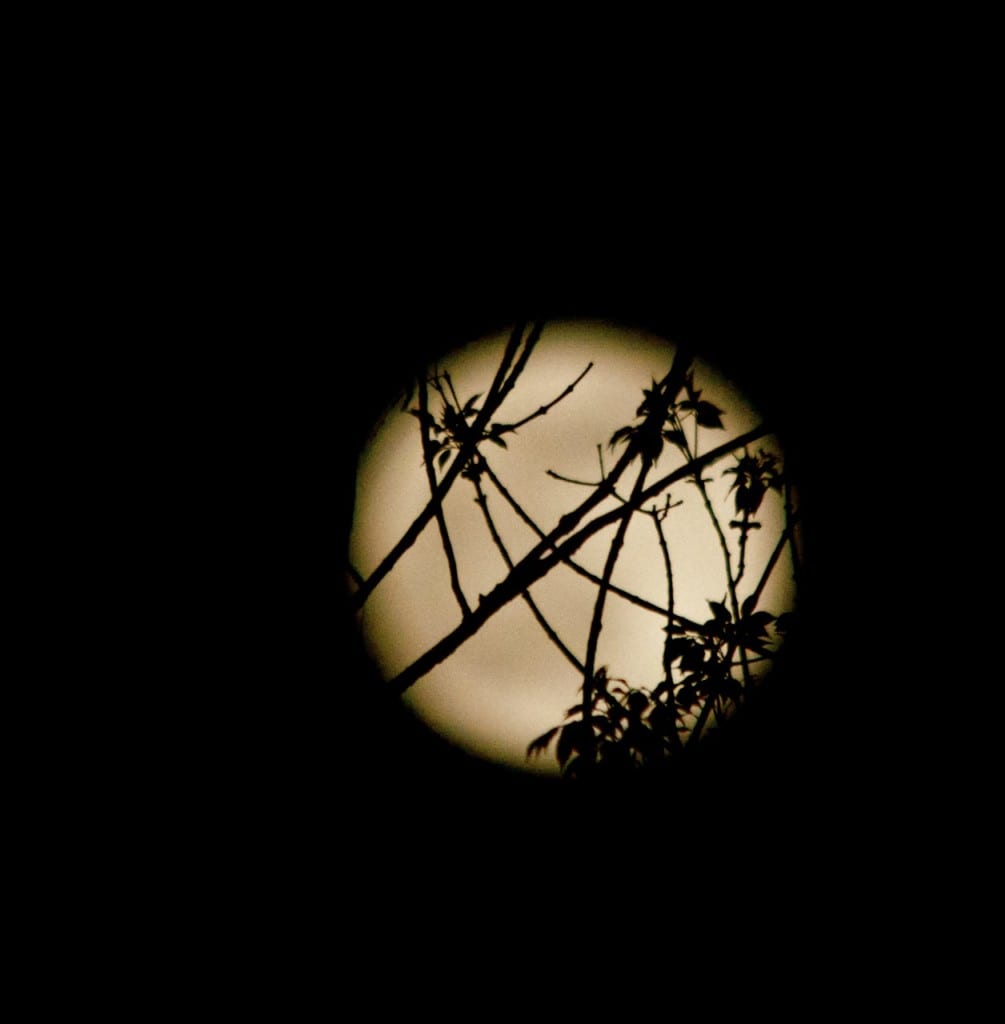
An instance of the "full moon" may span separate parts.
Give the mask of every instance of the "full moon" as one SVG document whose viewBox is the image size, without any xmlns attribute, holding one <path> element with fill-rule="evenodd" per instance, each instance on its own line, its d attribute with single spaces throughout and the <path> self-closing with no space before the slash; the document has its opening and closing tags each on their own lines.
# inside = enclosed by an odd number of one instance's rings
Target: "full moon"
<svg viewBox="0 0 1005 1024">
<path fill-rule="evenodd" d="M 714 456 L 697 475 L 682 473 L 633 509 L 606 586 L 602 583 L 619 521 L 646 460 L 636 459 L 562 539 L 607 516 L 611 519 L 490 616 L 402 690 L 402 699 L 427 726 L 472 755 L 527 772 L 559 775 L 555 744 L 528 754 L 534 739 L 565 722 L 581 697 L 592 632 L 593 664 L 625 687 L 651 693 L 665 679 L 668 612 L 699 626 L 727 609 L 770 612 L 761 640 L 730 670 L 749 685 L 766 674 L 785 637 L 780 617 L 795 608 L 799 544 L 795 515 L 799 497 L 784 476 L 785 458 L 778 437 L 761 432 L 763 417 L 720 369 L 695 357 L 677 424 L 665 433 L 645 478 L 646 489 L 701 456 Z M 349 554 L 351 592 L 370 585 L 356 615 L 364 647 L 386 681 L 397 680 L 461 625 L 566 516 L 586 503 L 626 454 L 650 393 L 668 376 L 678 351 L 673 342 L 639 329 L 599 321 L 548 321 L 473 451 L 478 472 L 456 472 L 439 508 L 387 567 L 387 559 L 431 504 L 431 495 L 463 451 L 463 439 L 490 397 L 514 331 L 478 338 L 427 368 L 426 381 L 410 395 L 391 396 L 359 459 Z M 744 466 L 765 468 L 754 511 L 737 497 Z M 678 727 L 685 739 L 700 713 L 695 706 Z M 597 599 L 603 589 L 602 616 L 596 636 Z"/>
</svg>

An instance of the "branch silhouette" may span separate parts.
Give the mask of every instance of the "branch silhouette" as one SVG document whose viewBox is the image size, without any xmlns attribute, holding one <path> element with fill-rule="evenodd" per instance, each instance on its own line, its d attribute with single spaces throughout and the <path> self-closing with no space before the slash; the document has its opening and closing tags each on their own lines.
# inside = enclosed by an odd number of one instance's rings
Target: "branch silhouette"
<svg viewBox="0 0 1005 1024">
<path fill-rule="evenodd" d="M 490 593 L 484 596 L 468 618 L 390 681 L 388 685 L 393 692 L 403 692 L 448 657 L 474 634 L 498 611 L 557 564 L 568 559 L 592 536 L 618 521 L 632 510 L 632 505 L 621 506 L 588 522 L 576 533 L 559 544 L 559 540 L 571 532 L 605 496 L 598 491 L 589 497 L 576 509 L 562 517 L 555 529 L 536 545 Z M 671 472 L 642 491 L 635 499 L 637 506 L 656 497 L 672 484 L 698 473 L 743 446 L 768 434 L 770 427 L 762 424 Z M 634 456 L 628 451 L 612 472 L 611 478 L 619 477 Z"/>
<path fill-rule="evenodd" d="M 498 492 L 522 520 L 542 540 L 548 539 L 545 531 L 530 517 L 493 470 L 487 459 L 483 458 L 482 464 L 486 474 Z M 612 583 L 608 587 L 611 593 L 637 606 L 662 617 L 667 617 L 667 609 L 662 607 L 616 585 Z M 596 585 L 601 585 L 601 578 L 570 557 L 563 562 L 578 575 Z M 686 618 L 675 614 L 674 620 L 687 627 L 696 628 L 697 624 Z"/>
<path fill-rule="evenodd" d="M 452 460 L 444 477 L 436 487 L 431 499 L 389 553 L 352 596 L 350 606 L 354 609 L 361 608 L 373 591 L 414 544 L 439 507 L 482 439 L 486 426 L 514 385 L 543 329 L 543 322 L 537 322 L 528 338 L 516 368 L 506 377 L 523 337 L 525 323 L 518 324 L 511 334 L 502 359 L 481 409 L 471 427 L 469 435 L 462 444 L 457 456 Z"/>
<path fill-rule="evenodd" d="M 590 490 L 546 532 L 496 475 L 481 446 L 486 441 L 507 449 L 506 436 L 545 416 L 571 394 L 594 367 L 592 361 L 555 397 L 513 422 L 504 422 L 497 413 L 525 372 L 544 327 L 539 321 L 527 336 L 524 323 L 513 329 L 480 408 L 480 392 L 462 402 L 447 368 L 417 378 L 419 430 L 429 500 L 367 580 L 350 564 L 348 574 L 357 585 L 352 606 L 358 610 L 434 517 L 461 620 L 386 684 L 391 691 L 402 693 L 454 653 L 517 595 L 525 602 L 540 630 L 581 678 L 581 700 L 565 714 L 569 720 L 530 743 L 527 755 L 542 753 L 556 735 L 558 764 L 569 779 L 656 765 L 689 752 L 711 726 L 725 721 L 747 698 L 759 676 L 750 666 L 771 661 L 791 614 L 776 615 L 757 608 L 767 584 L 787 547 L 791 549 L 793 577 L 800 569 L 795 530 L 799 520 L 786 474 L 778 472 L 776 455 L 762 448 L 752 455 L 748 445 L 772 432 L 765 423 L 704 452 L 699 452 L 700 428 L 723 429 L 722 412 L 695 389 L 692 354 L 678 345 L 669 373 L 646 389 L 634 423 L 616 430 L 609 447 L 625 446 L 609 473 L 599 445 L 600 481 L 577 480 L 549 469 L 546 475 Z M 678 613 L 674 573 L 677 528 L 664 522 L 675 505 L 667 489 L 681 481 L 693 483 L 715 534 L 725 570 L 727 592 L 707 601 L 713 616 L 700 624 Z M 664 624 L 660 677 L 651 691 L 608 674 L 608 667 L 597 665 L 609 594 L 662 617 Z M 464 595 L 443 501 L 459 475 L 470 481 L 489 536 L 506 567 L 506 575 L 472 607 Z M 595 585 L 583 660 L 556 632 L 531 594 L 531 588 L 561 564 Z M 612 582 L 633 518 L 638 511 L 652 519 L 666 581 L 666 607 Z M 784 526 L 751 594 L 741 602 L 740 585 L 749 572 L 747 537 L 762 526 L 754 517 L 768 488 L 778 491 L 784 506 Z M 516 559 L 503 539 L 483 483 L 484 477 L 534 535 L 530 550 Z M 721 474 L 734 474 L 736 516 L 728 525 L 740 533 L 732 548 L 706 470 L 731 454 L 737 462 Z M 600 575 L 579 564 L 574 557 L 584 543 L 613 527 Z M 658 460 L 669 442 L 684 462 L 654 480 Z M 443 402 L 437 420 L 430 409 L 431 387 Z M 693 419 L 693 443 L 685 427 L 688 415 Z"/>
</svg>

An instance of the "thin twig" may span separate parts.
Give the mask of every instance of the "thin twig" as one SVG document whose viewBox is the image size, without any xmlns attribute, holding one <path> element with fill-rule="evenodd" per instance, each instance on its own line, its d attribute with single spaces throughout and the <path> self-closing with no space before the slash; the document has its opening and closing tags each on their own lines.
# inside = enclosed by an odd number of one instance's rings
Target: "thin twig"
<svg viewBox="0 0 1005 1024">
<path fill-rule="evenodd" d="M 625 514 L 620 520 L 609 550 L 596 600 L 588 638 L 583 678 L 582 716 L 583 722 L 589 722 L 593 704 L 593 685 L 596 668 L 596 656 L 607 593 L 615 565 L 621 551 L 634 509 L 631 504 L 642 493 L 646 477 L 652 465 L 645 457 L 633 489 L 632 496 Z M 592 743 L 592 731 L 588 731 L 589 749 L 580 751 L 580 755 L 592 762 L 595 754 Z"/>
<path fill-rule="evenodd" d="M 434 464 L 434 454 L 428 422 L 428 392 L 425 374 L 420 374 L 418 382 L 421 439 L 427 480 L 429 485 L 431 497 L 436 497 L 436 480 Z M 469 616 L 471 611 L 460 584 L 456 559 L 446 523 L 442 502 L 438 502 L 434 511 L 449 572 L 451 587 L 464 616 Z"/>
<path fill-rule="evenodd" d="M 547 621 L 530 594 L 528 589 L 521 595 L 544 632 L 566 658 L 581 675 L 585 667 L 564 643 Z M 499 533 L 488 508 L 488 501 L 477 475 L 472 482 L 477 493 L 476 502 L 481 508 L 490 534 L 509 570 L 514 569 L 514 563 Z"/>
<path fill-rule="evenodd" d="M 350 575 L 357 584 L 358 585 L 363 585 L 364 580 L 361 574 L 350 561 L 347 563 L 348 567 L 348 571 Z"/>
<path fill-rule="evenodd" d="M 572 394 L 574 390 L 592 368 L 594 364 L 591 361 L 581 374 L 559 395 L 551 401 L 515 424 L 508 424 L 500 426 L 497 435 L 515 432 L 520 428 L 538 417 L 546 415 L 551 409 L 565 398 Z"/>
</svg>

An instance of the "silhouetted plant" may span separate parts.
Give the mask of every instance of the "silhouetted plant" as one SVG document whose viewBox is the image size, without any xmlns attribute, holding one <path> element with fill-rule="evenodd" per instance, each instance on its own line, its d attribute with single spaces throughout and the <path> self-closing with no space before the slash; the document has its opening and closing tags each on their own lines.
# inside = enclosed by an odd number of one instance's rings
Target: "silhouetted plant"
<svg viewBox="0 0 1005 1024">
<path fill-rule="evenodd" d="M 493 419 L 523 372 L 542 332 L 540 323 L 524 338 L 524 324 L 513 330 L 489 391 L 460 398 L 446 369 L 416 380 L 417 407 L 402 406 L 418 420 L 430 502 L 367 580 L 354 572 L 356 607 L 360 607 L 432 519 L 436 519 L 454 593 L 462 612 L 462 622 L 390 682 L 401 693 L 475 634 L 490 617 L 517 596 L 524 600 L 544 633 L 582 677 L 582 700 L 567 711 L 567 720 L 529 743 L 527 757 L 542 755 L 553 744 L 564 776 L 579 779 L 625 773 L 660 765 L 692 749 L 710 725 L 723 722 L 747 699 L 754 682 L 750 664 L 771 660 L 791 618 L 758 608 L 759 599 L 784 547 L 789 544 L 797 567 L 792 490 L 775 453 L 748 447 L 769 432 L 764 425 L 700 454 L 702 431 L 722 430 L 727 412 L 703 398 L 695 383 L 692 354 L 679 347 L 667 376 L 644 389 L 635 422 L 615 430 L 607 445 L 621 454 L 608 473 L 599 445 L 600 480 L 576 481 L 550 470 L 551 477 L 588 488 L 589 494 L 547 533 L 531 518 L 494 472 L 483 446 L 507 447 L 506 437 L 543 416 L 571 394 L 592 367 L 592 363 L 554 399 L 514 424 Z M 663 525 L 685 499 L 672 500 L 668 488 L 675 483 L 694 485 L 718 539 L 725 571 L 726 593 L 707 601 L 711 615 L 701 624 L 681 616 L 675 607 L 672 555 Z M 661 680 L 649 690 L 608 675 L 608 667 L 595 665 L 607 595 L 614 593 L 666 618 Z M 470 482 L 491 539 L 506 567 L 507 575 L 472 608 L 462 591 L 442 500 L 458 477 Z M 582 660 L 554 630 L 528 592 L 531 585 L 562 563 L 597 585 L 597 592 Z M 662 607 L 613 585 L 612 577 L 633 515 L 644 514 L 653 524 L 667 579 L 667 607 Z M 768 493 L 781 496 L 785 525 L 752 593 L 741 602 L 737 589 L 747 570 L 747 538 L 764 524 L 756 518 Z M 520 560 L 514 560 L 495 525 L 485 481 L 533 531 L 539 540 Z M 721 474 L 730 477 L 733 514 L 726 526 L 740 535 L 736 567 L 703 472 L 730 455 L 736 462 Z M 615 529 L 600 576 L 579 565 L 572 556 L 589 538 L 610 525 Z M 684 464 L 650 484 L 650 476 L 668 444 L 680 454 Z M 633 463 L 639 469 L 627 497 L 618 494 L 618 483 Z M 585 522 L 587 515 L 610 495 L 617 499 L 617 507 Z M 437 395 L 438 409 L 430 408 L 430 389 Z"/>
</svg>

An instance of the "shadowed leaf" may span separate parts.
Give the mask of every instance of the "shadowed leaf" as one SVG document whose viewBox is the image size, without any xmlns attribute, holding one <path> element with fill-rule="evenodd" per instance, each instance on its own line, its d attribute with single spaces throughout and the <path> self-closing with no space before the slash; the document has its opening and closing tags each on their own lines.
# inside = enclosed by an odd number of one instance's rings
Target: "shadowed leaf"
<svg viewBox="0 0 1005 1024">
<path fill-rule="evenodd" d="M 559 726 L 549 730 L 531 742 L 527 748 L 527 757 L 534 756 L 543 753 L 559 730 Z"/>
<path fill-rule="evenodd" d="M 698 425 L 705 427 L 724 429 L 721 417 L 723 411 L 713 404 L 706 401 L 698 401 L 696 411 Z"/>
<path fill-rule="evenodd" d="M 563 727 L 562 726 L 556 750 L 559 762 L 564 765 L 572 753 L 582 753 L 585 747 L 591 743 L 593 738 L 592 728 L 585 722 L 575 722 Z"/>
<path fill-rule="evenodd" d="M 618 429 L 611 437 L 609 443 L 609 447 L 613 449 L 617 444 L 625 442 L 633 433 L 633 428 L 627 426 Z"/>
<path fill-rule="evenodd" d="M 731 621 L 731 616 L 724 603 L 710 600 L 706 603 L 708 603 L 715 617 L 716 621 L 725 623 Z"/>
</svg>

